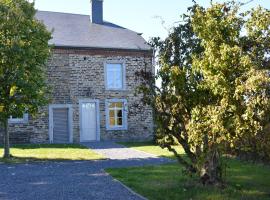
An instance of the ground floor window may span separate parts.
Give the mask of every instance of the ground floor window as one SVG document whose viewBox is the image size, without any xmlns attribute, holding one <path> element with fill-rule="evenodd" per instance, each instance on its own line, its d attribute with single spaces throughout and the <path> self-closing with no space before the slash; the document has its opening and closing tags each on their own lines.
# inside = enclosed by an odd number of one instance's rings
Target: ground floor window
<svg viewBox="0 0 270 200">
<path fill-rule="evenodd" d="M 28 113 L 25 113 L 21 116 L 10 116 L 9 121 L 8 119 L 9 124 L 24 123 L 28 123 L 28 119 L 29 117 Z"/>
<path fill-rule="evenodd" d="M 106 100 L 106 126 L 107 130 L 126 130 L 127 128 L 127 101 L 124 99 L 113 99 L 109 100 Z"/>
</svg>

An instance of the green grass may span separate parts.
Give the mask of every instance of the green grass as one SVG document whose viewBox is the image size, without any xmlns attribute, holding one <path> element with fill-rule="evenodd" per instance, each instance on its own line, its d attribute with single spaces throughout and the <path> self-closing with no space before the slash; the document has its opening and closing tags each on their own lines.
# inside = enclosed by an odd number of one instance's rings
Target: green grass
<svg viewBox="0 0 270 200">
<path fill-rule="evenodd" d="M 156 155 L 160 156 L 161 157 L 165 157 L 174 159 L 175 158 L 173 154 L 166 149 L 162 149 L 161 147 L 155 145 L 154 146 L 152 142 L 136 142 L 132 143 L 128 142 L 122 142 L 118 144 L 120 144 L 142 151 Z M 179 146 L 174 146 L 174 147 L 179 154 L 184 154 L 184 150 Z"/>
<path fill-rule="evenodd" d="M 258 164 L 253 164 L 232 159 L 228 159 L 228 163 L 230 167 L 227 170 L 227 174 L 226 178 L 227 186 L 225 189 L 219 189 L 214 187 L 202 186 L 198 184 L 196 179 L 188 177 L 182 173 L 183 168 L 177 163 L 169 164 L 158 166 L 137 167 L 117 169 L 107 169 L 106 171 L 110 173 L 114 177 L 124 183 L 135 191 L 149 199 L 158 200 L 188 199 L 197 200 L 265 200 L 270 199 L 270 167 Z M 168 157 L 172 156 L 167 151 L 160 148 L 149 143 L 134 143 L 132 144 L 126 144 L 127 146 L 158 155 Z"/>
<path fill-rule="evenodd" d="M 91 160 L 104 159 L 104 157 L 88 149 L 88 148 L 81 145 L 73 144 L 65 144 L 61 145 L 53 144 L 44 144 L 36 145 L 30 144 L 32 145 L 16 145 L 12 146 L 10 150 L 11 152 L 12 158 L 10 159 L 6 159 L 0 158 L 0 162 L 11 163 L 20 163 L 36 161 L 64 161 L 73 160 L 71 161 Z M 3 149 L 4 148 L 0 147 L 0 155 L 3 155 Z"/>
</svg>

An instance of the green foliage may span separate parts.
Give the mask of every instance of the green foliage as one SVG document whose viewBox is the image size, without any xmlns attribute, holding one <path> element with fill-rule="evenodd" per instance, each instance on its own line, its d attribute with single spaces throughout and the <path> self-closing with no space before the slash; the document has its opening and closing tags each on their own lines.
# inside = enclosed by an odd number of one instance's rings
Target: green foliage
<svg viewBox="0 0 270 200">
<path fill-rule="evenodd" d="M 265 144 L 269 144 L 269 137 L 265 136 L 264 128 L 269 122 L 268 114 L 270 109 L 269 92 L 269 37 L 269 11 L 259 8 L 246 13 L 239 13 L 240 5 L 233 2 L 221 4 L 212 4 L 210 8 L 205 9 L 196 4 L 189 10 L 188 14 L 183 16 L 183 21 L 179 26 L 174 28 L 167 38 L 163 42 L 156 37 L 152 42 L 158 55 L 159 70 L 155 78 L 145 71 L 139 74 L 145 82 L 140 90 L 144 95 L 143 101 L 153 106 L 155 113 L 156 128 L 158 142 L 163 148 L 167 148 L 176 155 L 179 161 L 188 171 L 199 174 L 203 183 L 213 184 L 222 182 L 224 165 L 220 157 L 230 147 L 241 151 L 254 148 L 249 145 L 251 141 L 256 143 L 256 137 L 260 135 Z M 189 159 L 185 159 L 175 151 L 173 145 L 176 141 L 183 147 Z M 154 78 L 162 83 L 158 88 L 154 84 Z M 259 147 L 262 152 L 265 145 Z M 259 151 L 257 145 L 255 151 Z"/>
<path fill-rule="evenodd" d="M 269 59 L 270 41 L 269 37 L 270 25 L 270 12 L 260 7 L 238 16 L 239 6 L 233 2 L 226 4 L 215 4 L 210 9 L 197 8 L 192 20 L 193 27 L 195 32 L 201 40 L 205 50 L 203 55 L 193 56 L 193 65 L 195 69 L 204 75 L 204 79 L 200 85 L 202 89 L 210 90 L 215 99 L 210 108 L 206 108 L 199 109 L 202 113 L 197 116 L 198 119 L 209 118 L 203 123 L 199 123 L 195 119 L 192 124 L 196 132 L 202 132 L 211 134 L 217 143 L 227 143 L 235 150 L 242 152 L 250 152 L 258 155 L 263 152 L 265 158 L 270 156 L 270 152 L 265 152 L 269 143 L 269 132 L 264 131 L 266 126 L 269 122 L 269 86 L 270 81 L 269 76 Z M 207 126 L 203 127 L 200 126 L 210 122 Z M 256 140 L 261 137 L 261 140 Z"/>
<path fill-rule="evenodd" d="M 0 122 L 2 122 L 7 130 L 7 119 L 11 116 L 22 116 L 24 112 L 35 114 L 40 106 L 45 105 L 48 101 L 48 88 L 46 83 L 45 64 L 50 54 L 50 47 L 48 46 L 48 42 L 51 38 L 51 33 L 48 32 L 43 24 L 35 19 L 35 13 L 34 4 L 24 0 L 0 0 L 0 84 Z M 6 143 L 8 139 L 6 136 Z"/>
<path fill-rule="evenodd" d="M 7 119 L 11 115 L 22 115 L 27 109 L 29 113 L 36 112 L 39 106 L 44 104 L 47 100 L 46 96 L 47 88 L 45 81 L 45 63 L 50 53 L 48 42 L 51 38 L 51 34 L 47 32 L 45 26 L 34 18 L 36 12 L 33 3 L 29 3 L 25 0 L 1 0 L 0 3 L 0 59 L 0 104 L 2 108 L 2 112 L 0 112 L 0 120 L 3 121 Z"/>
</svg>

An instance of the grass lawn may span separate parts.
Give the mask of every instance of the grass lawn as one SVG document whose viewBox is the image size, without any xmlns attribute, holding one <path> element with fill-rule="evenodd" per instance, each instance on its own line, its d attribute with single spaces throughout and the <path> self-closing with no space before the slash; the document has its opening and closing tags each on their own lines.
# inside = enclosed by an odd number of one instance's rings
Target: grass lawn
<svg viewBox="0 0 270 200">
<path fill-rule="evenodd" d="M 263 200 L 270 199 L 270 167 L 258 164 L 254 164 L 238 161 L 239 160 L 230 159 L 228 163 L 230 167 L 227 170 L 227 178 L 226 176 L 227 185 L 226 189 L 219 189 L 211 187 L 205 187 L 197 184 L 196 180 L 188 177 L 182 174 L 182 167 L 177 163 L 158 166 L 137 167 L 118 169 L 107 169 L 106 171 L 110 173 L 114 177 L 145 197 L 154 200 L 177 199 L 208 200 L 221 200 L 226 199 L 231 200 Z M 171 157 L 172 155 L 167 150 L 163 150 L 160 148 L 149 143 L 131 143 L 126 145 L 133 148 L 162 156 Z"/>
<path fill-rule="evenodd" d="M 163 149 L 160 147 L 155 145 L 154 146 L 152 142 L 135 142 L 131 143 L 127 142 L 122 142 L 118 144 L 121 144 L 125 146 L 129 147 L 142 151 L 156 155 L 163 157 L 171 158 L 174 159 L 174 154 L 165 149 Z M 184 154 L 184 150 L 180 147 L 179 146 L 175 146 L 176 151 L 181 154 Z"/>
<path fill-rule="evenodd" d="M 8 159 L 8 160 L 0 158 L 0 162 L 13 163 L 21 163 L 33 161 L 53 161 L 74 160 L 72 161 L 79 160 L 77 161 L 86 160 L 92 160 L 103 159 L 105 158 L 98 154 L 81 145 L 73 144 L 65 144 L 61 145 L 55 144 L 44 144 L 36 145 L 32 144 L 30 145 L 14 145 L 11 149 L 11 153 L 13 157 L 12 159 Z M 3 147 L 0 147 L 0 156 L 4 155 L 3 154 Z"/>
</svg>

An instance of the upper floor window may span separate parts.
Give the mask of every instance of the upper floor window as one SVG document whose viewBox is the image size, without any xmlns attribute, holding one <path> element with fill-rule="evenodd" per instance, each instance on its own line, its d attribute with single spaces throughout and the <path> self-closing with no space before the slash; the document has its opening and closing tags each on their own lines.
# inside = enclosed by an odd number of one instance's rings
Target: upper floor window
<svg viewBox="0 0 270 200">
<path fill-rule="evenodd" d="M 106 84 L 106 89 L 109 90 L 124 90 L 125 84 L 125 73 L 124 64 L 122 63 L 106 63 L 105 70 L 107 71 L 105 72 L 106 76 L 105 78 Z"/>
</svg>

